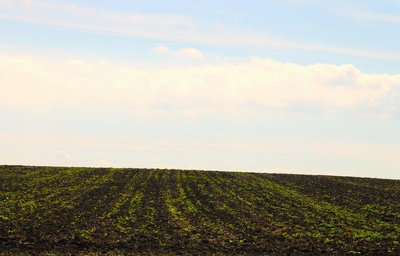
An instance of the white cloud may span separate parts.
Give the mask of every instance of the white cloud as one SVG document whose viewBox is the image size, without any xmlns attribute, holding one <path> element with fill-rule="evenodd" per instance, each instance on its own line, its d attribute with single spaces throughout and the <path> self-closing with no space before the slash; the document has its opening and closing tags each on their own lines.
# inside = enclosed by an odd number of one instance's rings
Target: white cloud
<svg viewBox="0 0 400 256">
<path fill-rule="evenodd" d="M 203 53 L 200 51 L 194 48 L 183 48 L 185 49 L 178 50 L 177 53 L 178 55 L 187 57 L 193 59 L 201 59 L 203 57 Z"/>
<path fill-rule="evenodd" d="M 76 74 L 77 75 L 82 76 L 90 74 L 92 71 L 91 67 L 84 62 L 80 60 L 76 60 L 73 59 L 69 60 L 68 60 L 65 65 L 65 69 L 72 73 Z"/>
<path fill-rule="evenodd" d="M 255 58 L 242 62 L 225 62 L 198 67 L 143 69 L 119 65 L 103 61 L 66 60 L 65 62 L 52 62 L 25 56 L 1 56 L 0 61 L 0 76 L 2 80 L 0 87 L 0 101 L 2 105 L 10 105 L 22 107 L 65 105 L 80 109 L 104 107 L 140 114 L 161 114 L 167 111 L 175 111 L 187 115 L 207 114 L 214 112 L 260 111 L 264 108 L 285 108 L 301 103 L 308 103 L 318 108 L 365 108 L 378 110 L 389 116 L 398 109 L 394 103 L 400 86 L 400 75 L 376 74 L 363 73 L 352 65 L 317 64 L 304 66 L 298 64 L 278 62 L 270 59 Z"/>
<path fill-rule="evenodd" d="M 153 47 L 153 51 L 160 53 L 165 54 L 170 52 L 170 49 L 168 47 L 164 46 L 159 46 L 154 48 Z"/>
<path fill-rule="evenodd" d="M 169 47 L 163 46 L 160 46 L 153 48 L 153 52 L 154 51 L 161 54 L 171 54 L 175 56 L 181 56 L 186 57 L 190 59 L 200 59 L 203 57 L 203 53 L 199 50 L 195 48 L 186 48 L 180 49 L 173 51 L 168 48 Z"/>
</svg>

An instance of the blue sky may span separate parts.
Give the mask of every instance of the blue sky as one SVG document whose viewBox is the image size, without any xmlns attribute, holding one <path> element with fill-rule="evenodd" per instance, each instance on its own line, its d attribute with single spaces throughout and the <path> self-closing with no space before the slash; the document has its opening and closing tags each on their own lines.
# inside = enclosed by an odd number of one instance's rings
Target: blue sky
<svg viewBox="0 0 400 256">
<path fill-rule="evenodd" d="M 321 1 L 315 0 L 293 1 L 202 1 L 87 1 L 5 0 L 0 2 L 0 143 L 0 164 L 137 167 L 147 167 L 343 175 L 390 178 L 399 179 L 400 156 L 400 74 L 398 69 L 400 62 L 400 1 Z"/>
</svg>

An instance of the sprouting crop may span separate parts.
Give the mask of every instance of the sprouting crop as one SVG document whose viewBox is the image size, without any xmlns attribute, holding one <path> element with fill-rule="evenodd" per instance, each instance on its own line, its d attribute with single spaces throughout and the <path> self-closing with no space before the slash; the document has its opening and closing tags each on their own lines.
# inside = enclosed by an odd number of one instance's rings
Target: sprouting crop
<svg viewBox="0 0 400 256">
<path fill-rule="evenodd" d="M 202 254 L 235 255 L 241 254 L 288 255 L 355 255 L 400 255 L 400 181 L 394 180 L 343 177 L 198 171 L 145 169 L 78 168 L 13 166 L 0 166 L 0 251 L 7 253 L 48 254 L 81 253 L 85 254 L 113 252 L 117 254 Z"/>
</svg>

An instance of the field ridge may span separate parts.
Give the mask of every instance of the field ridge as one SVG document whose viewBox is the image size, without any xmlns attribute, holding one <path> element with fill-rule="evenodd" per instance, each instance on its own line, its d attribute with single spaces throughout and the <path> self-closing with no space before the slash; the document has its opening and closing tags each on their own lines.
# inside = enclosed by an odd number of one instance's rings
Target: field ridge
<svg viewBox="0 0 400 256">
<path fill-rule="evenodd" d="M 0 166 L 0 251 L 6 254 L 133 254 L 180 254 L 255 255 L 400 255 L 400 180 L 330 176 L 236 172 L 157 169 L 51 167 L 29 166 L 7 166 Z"/>
</svg>

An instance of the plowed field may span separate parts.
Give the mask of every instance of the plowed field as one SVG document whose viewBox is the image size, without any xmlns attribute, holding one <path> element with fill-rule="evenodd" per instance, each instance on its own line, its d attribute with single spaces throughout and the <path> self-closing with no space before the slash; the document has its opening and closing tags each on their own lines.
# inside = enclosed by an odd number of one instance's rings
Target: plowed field
<svg viewBox="0 0 400 256">
<path fill-rule="evenodd" d="M 171 170 L 147 169 L 112 169 L 12 166 L 0 166 L 0 250 L 4 255 L 13 254 L 116 254 L 227 255 L 391 255 L 400 255 L 400 180 L 393 180 L 324 176 Z"/>
</svg>

